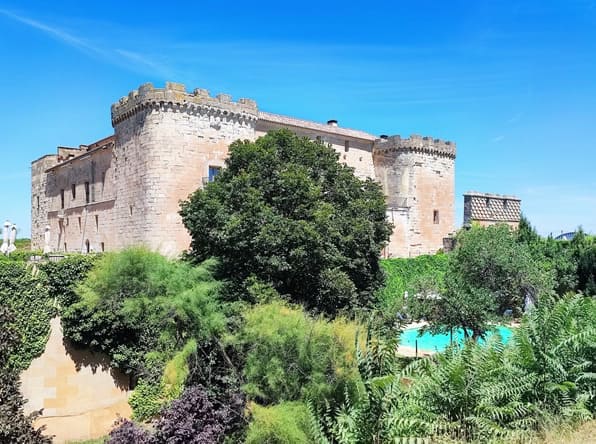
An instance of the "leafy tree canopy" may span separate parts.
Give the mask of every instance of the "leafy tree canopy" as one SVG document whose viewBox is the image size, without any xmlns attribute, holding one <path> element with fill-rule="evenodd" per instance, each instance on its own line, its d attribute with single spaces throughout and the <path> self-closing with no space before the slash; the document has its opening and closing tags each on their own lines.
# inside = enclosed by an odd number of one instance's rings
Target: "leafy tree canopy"
<svg viewBox="0 0 596 444">
<path fill-rule="evenodd" d="M 196 191 L 181 207 L 182 220 L 192 236 L 190 256 L 199 261 L 215 256 L 220 259 L 223 275 L 239 288 L 244 288 L 246 280 L 252 277 L 271 284 L 281 294 L 310 308 L 332 313 L 345 307 L 366 305 L 371 301 L 374 291 L 383 284 L 383 274 L 379 265 L 379 254 L 391 231 L 385 215 L 385 200 L 379 185 L 371 180 L 364 181 L 355 177 L 352 169 L 338 162 L 338 154 L 330 147 L 301 138 L 286 130 L 272 132 L 254 142 L 238 141 L 231 145 L 226 169 L 204 189 Z"/>
<path fill-rule="evenodd" d="M 539 267 L 533 258 L 527 245 L 516 241 L 517 234 L 504 225 L 495 225 L 484 228 L 475 226 L 468 230 L 462 230 L 457 236 L 457 247 L 448 257 L 448 268 L 442 288 L 431 285 L 422 289 L 408 301 L 414 316 L 428 318 L 433 331 L 447 331 L 451 328 L 462 328 L 476 337 L 481 336 L 489 327 L 489 322 L 507 310 L 512 310 L 514 314 L 519 314 L 523 308 L 526 296 L 536 299 L 539 295 L 551 291 L 554 284 L 552 273 Z"/>
</svg>

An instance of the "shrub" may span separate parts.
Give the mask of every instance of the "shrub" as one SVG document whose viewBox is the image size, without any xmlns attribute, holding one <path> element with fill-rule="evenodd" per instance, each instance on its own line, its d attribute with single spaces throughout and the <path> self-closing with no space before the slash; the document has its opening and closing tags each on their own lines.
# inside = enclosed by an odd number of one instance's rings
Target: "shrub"
<svg viewBox="0 0 596 444">
<path fill-rule="evenodd" d="M 49 294 L 53 298 L 55 298 L 63 309 L 71 305 L 78 300 L 75 290 L 76 286 L 82 282 L 97 260 L 99 256 L 74 254 L 66 256 L 63 260 L 57 261 L 48 261 L 39 264 L 39 269 L 45 273 L 45 279 Z"/>
<path fill-rule="evenodd" d="M 237 408 L 243 404 L 233 405 L 223 403 L 211 397 L 202 386 L 194 386 L 186 389 L 180 398 L 172 402 L 171 406 L 164 411 L 155 426 L 155 437 L 157 442 L 165 442 L 175 444 L 185 444 L 189 443 L 208 444 L 221 442 L 224 435 L 236 421 L 236 416 L 243 413 Z"/>
<path fill-rule="evenodd" d="M 106 444 L 157 444 L 150 433 L 146 430 L 140 427 L 133 422 L 126 419 L 121 419 L 116 424 L 114 428 L 109 435 Z"/>
<path fill-rule="evenodd" d="M 197 267 L 178 262 L 170 261 L 160 255 L 141 248 L 134 248 L 118 253 L 104 255 L 76 291 L 80 300 L 65 309 L 63 319 L 65 336 L 77 344 L 107 353 L 112 358 L 112 364 L 136 376 L 142 376 L 156 383 L 161 376 L 165 363 L 191 338 L 208 338 L 224 328 L 225 322 L 217 297 L 219 283 L 212 278 L 212 263 Z M 151 360 L 151 365 L 147 365 L 147 359 Z"/>
<path fill-rule="evenodd" d="M 356 374 L 354 355 L 354 345 L 358 331 L 358 326 L 342 319 L 331 322 L 310 317 L 301 309 L 276 301 L 268 304 L 255 306 L 245 313 L 245 323 L 234 339 L 236 346 L 245 356 L 244 376 L 246 381 L 244 388 L 249 397 L 263 403 L 274 403 L 312 398 L 317 399 L 339 392 L 343 393 L 346 385 L 353 385 Z"/>
<path fill-rule="evenodd" d="M 192 338 L 170 361 L 165 364 L 163 375 L 159 381 L 143 378 L 140 379 L 129 399 L 129 403 L 133 411 L 133 419 L 144 421 L 155 417 L 161 412 L 163 408 L 173 400 L 178 398 L 182 392 L 189 373 L 189 356 L 197 351 L 197 342 Z M 156 359 L 162 358 L 157 354 Z M 148 353 L 149 356 L 153 353 Z"/>
<path fill-rule="evenodd" d="M 300 402 L 285 402 L 280 404 L 267 407 L 263 407 L 257 404 L 252 404 L 250 408 L 252 419 L 249 426 L 245 443 L 248 444 L 308 444 L 314 442 L 310 432 L 310 417 L 309 412 L 305 404 Z"/>
</svg>

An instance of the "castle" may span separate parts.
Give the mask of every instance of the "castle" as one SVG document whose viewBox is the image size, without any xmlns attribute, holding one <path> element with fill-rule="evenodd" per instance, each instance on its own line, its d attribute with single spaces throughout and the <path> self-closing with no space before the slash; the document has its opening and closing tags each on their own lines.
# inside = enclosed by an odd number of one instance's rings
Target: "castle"
<svg viewBox="0 0 596 444">
<path fill-rule="evenodd" d="M 243 99 L 233 102 L 230 95 L 222 94 L 212 98 L 204 88 L 188 92 L 182 84 L 167 82 L 163 89 L 144 84 L 112 105 L 111 112 L 114 134 L 94 143 L 76 148 L 58 147 L 56 154 L 46 155 L 32 162 L 32 248 L 64 252 L 114 251 L 127 246 L 141 244 L 170 256 L 176 255 L 189 247 L 190 238 L 178 214 L 180 201 L 215 177 L 224 166 L 229 144 L 238 139 L 254 140 L 274 129 L 287 128 L 299 135 L 322 141 L 332 146 L 339 155 L 339 160 L 354 168 L 357 177 L 375 179 L 381 183 L 387 199 L 387 218 L 395 226 L 390 241 L 382 254 L 386 257 L 408 257 L 437 252 L 442 246 L 444 237 L 454 231 L 454 182 L 455 144 L 428 137 L 413 136 L 403 139 L 398 136 L 375 136 L 362 131 L 339 127 L 335 119 L 323 124 L 260 111 L 254 100 Z"/>
</svg>

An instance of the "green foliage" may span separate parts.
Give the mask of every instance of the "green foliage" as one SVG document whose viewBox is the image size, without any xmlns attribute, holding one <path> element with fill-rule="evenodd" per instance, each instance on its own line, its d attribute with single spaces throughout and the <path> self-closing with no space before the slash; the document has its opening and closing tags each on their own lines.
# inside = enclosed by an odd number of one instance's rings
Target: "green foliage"
<svg viewBox="0 0 596 444">
<path fill-rule="evenodd" d="M 233 339 L 239 354 L 245 354 L 244 377 L 246 381 L 244 388 L 249 397 L 265 404 L 299 400 L 310 398 L 318 400 L 325 396 L 331 397 L 343 392 L 346 387 L 355 385 L 356 375 L 354 345 L 359 328 L 354 324 L 341 319 L 330 322 L 320 319 L 311 318 L 300 308 L 289 306 L 279 301 L 275 301 L 268 304 L 255 306 L 245 313 L 245 323 Z"/>
<path fill-rule="evenodd" d="M 24 400 L 20 392 L 20 385 L 17 372 L 11 363 L 12 359 L 21 347 L 19 343 L 20 338 L 18 322 L 6 305 L 0 303 L 0 426 L 0 442 L 5 443 L 49 444 L 52 440 L 42 435 L 43 428 L 35 430 L 32 426 L 32 422 L 40 413 L 36 412 L 26 417 L 23 412 Z"/>
<path fill-rule="evenodd" d="M 448 331 L 452 328 L 463 328 L 465 333 L 470 332 L 474 338 L 482 336 L 489 327 L 489 323 L 509 309 L 517 316 L 521 313 L 526 297 L 536 298 L 552 291 L 554 280 L 551 272 L 540 268 L 532 256 L 527 245 L 517 241 L 517 235 L 505 225 L 494 225 L 487 228 L 475 226 L 468 230 L 463 230 L 458 234 L 456 248 L 448 256 L 448 262 L 443 287 L 436 285 L 420 289 L 408 302 L 409 308 L 414 318 L 425 318 L 429 320 L 431 331 Z"/>
<path fill-rule="evenodd" d="M 570 248 L 570 243 L 566 241 L 556 241 L 551 237 L 544 238 L 540 237 L 535 229 L 531 225 L 527 218 L 522 216 L 517 233 L 517 240 L 528 247 L 531 254 L 538 268 L 543 270 L 552 272 L 555 280 L 555 290 L 557 294 L 562 295 L 569 291 L 576 291 L 578 282 L 577 269 L 577 259 L 574 255 L 574 248 Z"/>
<path fill-rule="evenodd" d="M 390 233 L 390 227 L 386 221 L 384 196 L 379 185 L 373 180 L 362 181 L 355 177 L 352 169 L 338 162 L 338 155 L 332 148 L 298 137 L 286 130 L 272 132 L 254 142 L 236 142 L 230 146 L 227 166 L 214 182 L 195 192 L 181 207 L 182 220 L 192 236 L 190 256 L 199 262 L 213 256 L 220 260 L 223 276 L 231 281 L 233 288 L 246 290 L 247 283 L 253 279 L 269 284 L 284 296 L 288 295 L 292 301 L 302 303 L 308 308 L 333 314 L 339 310 L 368 305 L 372 301 L 374 293 L 384 282 L 377 258 Z"/>
<path fill-rule="evenodd" d="M 15 246 L 18 250 L 22 250 L 31 252 L 31 240 L 28 238 L 21 238 L 15 240 Z"/>
<path fill-rule="evenodd" d="M 45 278 L 48 289 L 49 295 L 57 301 L 63 309 L 78 301 L 75 291 L 76 286 L 83 281 L 87 274 L 96 262 L 98 257 L 94 255 L 90 255 L 72 254 L 59 261 L 47 261 L 39 264 L 39 269 L 45 273 Z"/>
<path fill-rule="evenodd" d="M 406 320 L 408 309 L 406 305 L 406 291 L 409 296 L 414 295 L 426 288 L 442 288 L 448 263 L 448 256 L 444 254 L 424 255 L 413 258 L 403 258 L 381 259 L 381 266 L 386 275 L 386 286 L 378 292 L 377 308 L 369 322 L 377 334 L 389 338 L 395 337 L 402 325 Z"/>
<path fill-rule="evenodd" d="M 427 278 L 432 278 L 440 282 L 443 278 L 447 269 L 448 259 L 447 255 L 443 254 L 438 254 L 434 255 L 424 255 L 413 258 L 403 258 L 381 259 L 381 265 L 386 274 L 386 285 L 379 293 L 379 298 L 384 305 L 389 306 L 396 300 L 402 301 L 406 291 L 410 294 L 416 290 L 418 282 Z"/>
<path fill-rule="evenodd" d="M 42 255 L 42 252 L 34 252 L 27 250 L 19 250 L 17 249 L 7 256 L 3 254 L 0 254 L 0 262 L 28 262 L 32 255 Z"/>
<path fill-rule="evenodd" d="M 366 443 L 397 442 L 416 439 L 438 442 L 449 440 L 472 442 L 508 441 L 525 442 L 542 429 L 554 423 L 579 421 L 591 418 L 595 411 L 596 382 L 594 376 L 594 357 L 596 353 L 596 301 L 578 295 L 556 301 L 544 298 L 524 320 L 509 344 L 505 346 L 494 336 L 483 346 L 469 340 L 462 348 L 452 347 L 431 357 L 416 361 L 402 369 L 396 360 L 393 345 L 369 346 L 366 351 L 358 353 L 359 371 L 364 382 L 356 396 L 346 396 L 341 408 L 311 409 L 315 417 L 314 430 L 319 442 L 336 443 Z"/>
<path fill-rule="evenodd" d="M 578 280 L 576 289 L 588 295 L 596 296 L 596 237 L 592 236 L 587 236 L 580 227 L 570 244 L 571 253 L 577 262 L 577 276 Z"/>
<path fill-rule="evenodd" d="M 511 345 L 512 353 L 521 366 L 539 376 L 532 395 L 537 400 L 562 417 L 570 417 L 577 414 L 589 417 L 588 407 L 593 415 L 596 411 L 596 299 L 576 295 L 557 300 L 545 299 L 524 318 L 521 327 L 516 331 Z"/>
<path fill-rule="evenodd" d="M 197 342 L 192 338 L 165 366 L 162 377 L 157 383 L 150 380 L 141 379 L 135 388 L 129 400 L 129 403 L 133 411 L 133 419 L 143 421 L 156 417 L 170 402 L 180 397 L 184 389 L 184 385 L 189 374 L 189 358 L 197 349 Z M 162 357 L 158 355 L 154 358 L 159 359 Z M 150 357 L 147 361 L 152 362 Z"/>
<path fill-rule="evenodd" d="M 160 255 L 141 248 L 134 248 L 118 253 L 104 255 L 76 291 L 80 300 L 65 309 L 63 317 L 64 334 L 77 344 L 107 353 L 110 357 L 113 365 L 134 375 L 148 378 L 153 383 L 158 381 L 166 362 L 191 338 L 208 338 L 225 328 L 225 321 L 217 296 L 219 284 L 212 277 L 213 262 L 197 267 L 168 260 Z"/>
<path fill-rule="evenodd" d="M 555 291 L 561 296 L 570 291 L 581 292 L 588 295 L 596 295 L 596 238 L 588 235 L 579 227 L 571 241 L 555 241 L 552 237 L 541 238 L 526 218 L 522 218 L 518 234 L 518 241 L 527 245 L 532 253 L 536 261 L 543 269 L 552 270 L 555 276 Z"/>
<path fill-rule="evenodd" d="M 250 409 L 252 416 L 252 420 L 249 426 L 245 443 L 248 444 L 308 444 L 313 442 L 310 432 L 310 419 L 309 412 L 306 405 L 300 402 L 284 402 L 279 404 L 267 407 L 263 407 L 257 404 L 251 404 Z"/>
<path fill-rule="evenodd" d="M 177 398 L 181 395 L 184 388 L 184 384 L 189 374 L 189 360 L 191 356 L 197 352 L 197 344 L 196 340 L 192 339 L 166 364 L 162 380 L 166 399 L 169 401 Z"/>
<path fill-rule="evenodd" d="M 155 382 L 141 378 L 137 384 L 129 399 L 129 405 L 131 406 L 133 413 L 133 419 L 141 421 L 148 420 L 157 416 L 160 412 L 166 402 L 164 395 L 164 386 L 162 381 Z"/>
<path fill-rule="evenodd" d="M 17 347 L 9 358 L 8 366 L 21 370 L 28 367 L 32 360 L 43 352 L 49 334 L 50 320 L 55 314 L 55 309 L 46 287 L 42 276 L 33 274 L 30 268 L 21 262 L 0 262 L 0 306 L 8 307 L 15 317 L 15 325 L 20 339 Z"/>
</svg>

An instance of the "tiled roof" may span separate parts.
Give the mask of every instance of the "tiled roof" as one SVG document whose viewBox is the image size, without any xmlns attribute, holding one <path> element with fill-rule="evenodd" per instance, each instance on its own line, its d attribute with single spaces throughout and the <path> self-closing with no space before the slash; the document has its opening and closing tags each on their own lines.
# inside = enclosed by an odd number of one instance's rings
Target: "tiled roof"
<svg viewBox="0 0 596 444">
<path fill-rule="evenodd" d="M 375 141 L 377 137 L 363 131 L 329 125 L 316 122 L 299 119 L 271 113 L 259 111 L 258 116 L 261 121 L 280 124 L 286 126 L 292 126 L 327 133 L 351 137 L 371 141 Z"/>
<path fill-rule="evenodd" d="M 469 196 L 470 202 L 470 215 L 472 220 L 503 221 L 503 222 L 512 221 L 516 222 L 520 220 L 521 206 L 521 201 L 515 197 L 511 199 L 493 196 L 489 197 L 481 196 Z"/>
</svg>

